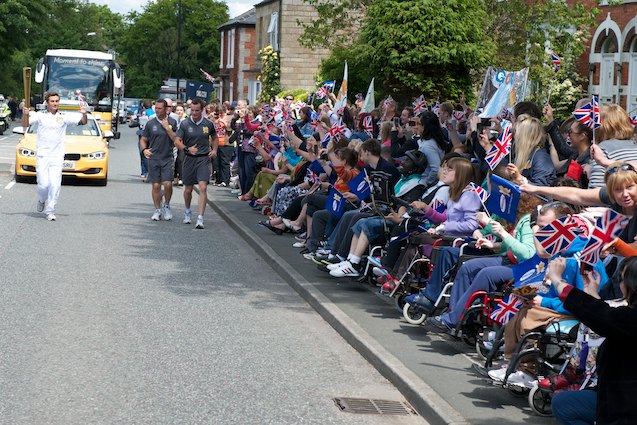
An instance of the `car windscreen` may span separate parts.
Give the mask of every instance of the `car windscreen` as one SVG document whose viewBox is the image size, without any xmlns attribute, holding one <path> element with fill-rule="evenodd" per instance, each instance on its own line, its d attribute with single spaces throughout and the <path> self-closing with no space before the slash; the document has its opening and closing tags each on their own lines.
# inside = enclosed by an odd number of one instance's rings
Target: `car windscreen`
<svg viewBox="0 0 637 425">
<path fill-rule="evenodd" d="M 100 136 L 99 127 L 94 119 L 89 119 L 86 125 L 70 124 L 67 125 L 65 134 L 71 136 Z M 38 123 L 35 123 L 28 128 L 28 133 L 35 133 L 38 127 Z"/>
</svg>

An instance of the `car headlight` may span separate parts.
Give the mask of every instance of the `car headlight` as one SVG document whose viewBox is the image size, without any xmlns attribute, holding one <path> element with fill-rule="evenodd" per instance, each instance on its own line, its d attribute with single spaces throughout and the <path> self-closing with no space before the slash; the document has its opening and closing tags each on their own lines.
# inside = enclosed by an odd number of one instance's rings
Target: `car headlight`
<svg viewBox="0 0 637 425">
<path fill-rule="evenodd" d="M 106 153 L 101 151 L 99 152 L 90 153 L 87 155 L 89 159 L 93 160 L 97 160 L 104 159 L 106 154 L 104 154 Z"/>
<path fill-rule="evenodd" d="M 21 148 L 19 149 L 19 153 L 21 156 L 30 157 L 34 157 L 36 156 L 36 152 L 32 150 L 25 148 Z"/>
</svg>

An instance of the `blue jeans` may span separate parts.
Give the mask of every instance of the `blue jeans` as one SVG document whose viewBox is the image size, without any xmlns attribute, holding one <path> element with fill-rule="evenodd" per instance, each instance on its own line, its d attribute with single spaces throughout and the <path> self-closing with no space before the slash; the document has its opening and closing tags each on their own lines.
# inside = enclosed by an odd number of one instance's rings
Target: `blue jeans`
<svg viewBox="0 0 637 425">
<path fill-rule="evenodd" d="M 447 272 L 451 270 L 456 264 L 459 257 L 460 249 L 453 247 L 444 247 L 441 251 L 426 287 L 425 286 L 424 295 L 433 303 L 435 303 L 443 288 L 443 278 Z"/>
<path fill-rule="evenodd" d="M 597 392 L 592 390 L 584 390 L 580 391 L 563 391 L 553 395 L 551 404 L 553 414 L 563 425 L 593 425 L 596 419 Z"/>
<path fill-rule="evenodd" d="M 512 265 L 502 265 L 504 261 L 504 257 L 493 257 L 489 258 L 478 258 L 467 261 L 459 269 L 451 289 L 451 294 L 449 306 L 449 311 L 445 312 L 441 317 L 442 321 L 449 326 L 454 327 L 457 325 L 465 308 L 466 304 L 475 292 L 483 290 L 488 292 L 496 290 L 499 284 L 513 278 Z"/>
<path fill-rule="evenodd" d="M 146 176 L 147 176 L 148 172 L 147 160 L 143 154 L 140 141 L 141 141 L 141 136 L 139 136 L 138 145 L 139 153 L 140 157 L 141 175 Z"/>
</svg>

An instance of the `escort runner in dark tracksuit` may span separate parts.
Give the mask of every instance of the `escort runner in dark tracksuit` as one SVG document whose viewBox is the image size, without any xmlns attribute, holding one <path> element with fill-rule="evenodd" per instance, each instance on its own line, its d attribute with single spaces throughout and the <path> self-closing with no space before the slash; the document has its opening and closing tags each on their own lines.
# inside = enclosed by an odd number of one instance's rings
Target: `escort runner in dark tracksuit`
<svg viewBox="0 0 637 425">
<path fill-rule="evenodd" d="M 210 176 L 210 158 L 216 158 L 218 141 L 214 123 L 201 115 L 205 106 L 205 101 L 196 98 L 192 101 L 190 117 L 182 122 L 178 131 L 175 143 L 178 149 L 183 150 L 185 154 L 182 173 L 183 174 L 185 210 L 183 223 L 190 224 L 192 212 L 191 207 L 192 193 L 195 183 L 199 186 L 198 216 L 195 228 L 204 229 L 203 217 L 207 201 L 207 187 Z"/>
<path fill-rule="evenodd" d="M 159 222 L 161 213 L 162 185 L 164 202 L 163 209 L 163 220 L 172 220 L 172 213 L 170 207 L 170 201 L 172 196 L 173 168 L 174 163 L 173 154 L 173 142 L 176 136 L 177 122 L 173 119 L 167 116 L 166 100 L 160 99 L 155 102 L 155 114 L 149 120 L 144 129 L 140 142 L 143 154 L 148 160 L 148 173 L 147 180 L 152 183 L 152 196 L 155 209 L 151 219 Z"/>
</svg>

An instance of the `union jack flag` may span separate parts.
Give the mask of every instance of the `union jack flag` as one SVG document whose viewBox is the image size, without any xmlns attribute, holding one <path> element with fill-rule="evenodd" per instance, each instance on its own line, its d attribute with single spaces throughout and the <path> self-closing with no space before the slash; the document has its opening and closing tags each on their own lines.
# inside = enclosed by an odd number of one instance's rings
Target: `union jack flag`
<svg viewBox="0 0 637 425">
<path fill-rule="evenodd" d="M 574 240 L 584 232 L 580 226 L 579 222 L 569 215 L 555 220 L 537 231 L 535 237 L 552 257 L 565 250 L 569 247 Z"/>
<path fill-rule="evenodd" d="M 461 122 L 466 121 L 465 115 L 464 111 L 453 110 L 453 116 L 457 121 Z"/>
<path fill-rule="evenodd" d="M 489 194 L 485 189 L 480 186 L 476 185 L 476 184 L 472 182 L 467 185 L 463 191 L 471 191 L 475 193 L 479 196 L 481 203 L 485 203 L 489 196 Z"/>
<path fill-rule="evenodd" d="M 633 126 L 637 126 L 637 115 L 630 117 L 630 120 Z"/>
<path fill-rule="evenodd" d="M 551 52 L 551 58 L 554 68 L 554 72 L 557 73 L 561 67 L 561 60 L 552 50 Z"/>
<path fill-rule="evenodd" d="M 499 164 L 501 160 L 509 154 L 511 150 L 511 145 L 513 137 L 511 130 L 510 122 L 504 120 L 502 124 L 503 131 L 496 140 L 494 144 L 486 155 L 485 159 L 492 170 Z"/>
<path fill-rule="evenodd" d="M 215 77 L 214 77 L 210 74 L 201 68 L 200 69 L 200 70 L 203 74 L 205 78 L 209 81 L 213 83 L 215 82 Z"/>
<path fill-rule="evenodd" d="M 368 115 L 364 117 L 363 122 L 363 129 L 366 134 L 371 138 L 373 137 L 373 117 L 370 115 Z"/>
<path fill-rule="evenodd" d="M 332 138 L 336 138 L 340 137 L 340 134 L 344 132 L 347 128 L 345 124 L 343 123 L 342 119 L 338 119 L 340 120 L 332 126 L 329 130 L 328 133 Z"/>
<path fill-rule="evenodd" d="M 320 126 L 321 123 L 318 118 L 319 118 L 319 116 L 317 112 L 311 111 L 310 120 L 310 127 L 315 131 L 317 131 Z"/>
<path fill-rule="evenodd" d="M 511 120 L 511 113 L 507 108 L 503 108 L 499 115 L 498 114 L 497 119 L 502 120 Z"/>
<path fill-rule="evenodd" d="M 591 102 L 578 109 L 573 112 L 574 117 L 583 124 L 591 128 L 597 128 L 601 126 L 601 120 L 600 116 L 599 103 L 597 97 L 593 95 Z"/>
<path fill-rule="evenodd" d="M 323 138 L 321 142 L 323 148 L 326 148 L 331 139 L 331 136 L 329 132 L 327 132 Z"/>
<path fill-rule="evenodd" d="M 442 200 L 438 199 L 434 199 L 432 202 L 431 206 L 436 212 L 441 213 L 446 210 L 446 205 Z"/>
<path fill-rule="evenodd" d="M 432 112 L 437 116 L 441 115 L 440 114 L 440 97 L 438 97 L 435 104 L 433 106 L 432 104 L 431 112 Z"/>
<path fill-rule="evenodd" d="M 325 82 L 320 89 L 316 93 L 316 98 L 319 99 L 323 99 L 329 96 L 329 95 L 334 88 L 335 82 L 336 81 L 333 81 L 329 82 Z"/>
<path fill-rule="evenodd" d="M 503 299 L 497 304 L 493 310 L 490 315 L 491 319 L 503 325 L 504 325 L 514 316 L 518 313 L 523 304 L 523 300 L 521 298 L 511 294 Z"/>
<path fill-rule="evenodd" d="M 626 216 L 609 209 L 607 209 L 604 215 L 598 218 L 595 226 L 591 233 L 589 241 L 581 252 L 580 257 L 581 261 L 594 266 L 599 260 L 599 254 L 604 245 L 617 237 L 627 225 L 630 219 Z"/>
<path fill-rule="evenodd" d="M 424 112 L 428 110 L 426 100 L 424 95 L 422 95 L 414 101 L 412 105 L 413 105 L 414 115 L 418 116 L 422 114 Z"/>
<path fill-rule="evenodd" d="M 307 170 L 306 169 L 307 178 L 310 183 L 316 183 L 320 181 L 319 175 L 318 175 L 312 170 L 311 170 L 309 166 Z"/>
</svg>

